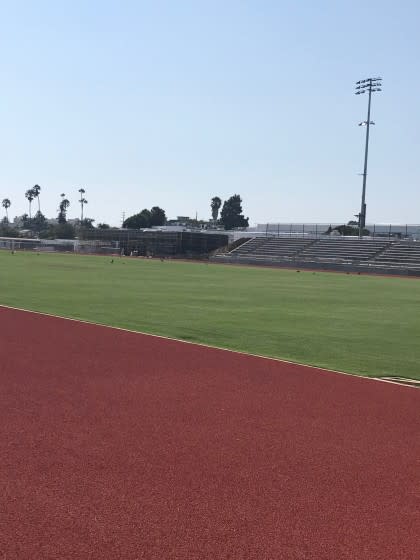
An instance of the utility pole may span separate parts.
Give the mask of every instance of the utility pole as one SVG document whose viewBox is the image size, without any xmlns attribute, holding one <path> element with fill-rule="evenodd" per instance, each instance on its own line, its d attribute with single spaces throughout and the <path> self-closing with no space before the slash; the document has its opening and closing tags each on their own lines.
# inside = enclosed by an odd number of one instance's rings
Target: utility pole
<svg viewBox="0 0 420 560">
<path fill-rule="evenodd" d="M 365 203 L 366 193 L 367 172 L 368 164 L 368 157 L 369 141 L 370 125 L 376 124 L 370 120 L 371 110 L 371 101 L 372 93 L 381 91 L 382 82 L 382 78 L 378 77 L 379 78 L 370 78 L 356 82 L 356 89 L 355 94 L 358 95 L 368 92 L 368 105 L 367 120 L 359 123 L 359 126 L 366 126 L 365 152 L 364 161 L 363 182 L 362 193 L 361 208 L 359 216 L 359 238 L 363 238 L 363 232 L 366 222 L 366 201 Z"/>
</svg>

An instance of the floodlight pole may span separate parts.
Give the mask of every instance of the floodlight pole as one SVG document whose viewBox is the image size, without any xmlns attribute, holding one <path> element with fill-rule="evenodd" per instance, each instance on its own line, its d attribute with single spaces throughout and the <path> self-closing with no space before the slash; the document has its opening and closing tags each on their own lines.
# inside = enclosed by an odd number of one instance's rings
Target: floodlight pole
<svg viewBox="0 0 420 560">
<path fill-rule="evenodd" d="M 381 91 L 380 87 L 381 85 L 381 78 L 370 78 L 368 79 L 357 82 L 356 93 L 357 95 L 368 92 L 368 105 L 367 120 L 358 125 L 366 125 L 365 151 L 364 160 L 363 183 L 362 191 L 361 208 L 359 216 L 359 238 L 363 238 L 363 232 L 366 222 L 366 187 L 367 179 L 368 157 L 369 143 L 370 125 L 374 123 L 370 120 L 371 110 L 371 102 L 372 92 Z"/>
<path fill-rule="evenodd" d="M 364 162 L 363 181 L 361 207 L 359 225 L 359 237 L 363 237 L 363 231 L 365 227 L 366 219 L 366 205 L 365 201 L 366 193 L 367 171 L 368 163 L 369 138 L 370 126 L 371 98 L 372 90 L 369 86 L 368 108 L 366 129 L 365 150 Z"/>
</svg>

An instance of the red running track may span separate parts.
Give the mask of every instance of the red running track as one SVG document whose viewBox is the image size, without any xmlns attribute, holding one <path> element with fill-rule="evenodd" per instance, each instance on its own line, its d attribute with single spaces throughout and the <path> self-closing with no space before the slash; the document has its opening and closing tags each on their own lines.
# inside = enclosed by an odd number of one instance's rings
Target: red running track
<svg viewBox="0 0 420 560">
<path fill-rule="evenodd" d="M 286 560 L 335 560 L 418 559 L 420 456 L 420 390 L 404 387 L 102 327 L 0 308 L 0 501 L 0 558 L 5 560 L 96 559 L 222 560 L 227 559 Z"/>
</svg>

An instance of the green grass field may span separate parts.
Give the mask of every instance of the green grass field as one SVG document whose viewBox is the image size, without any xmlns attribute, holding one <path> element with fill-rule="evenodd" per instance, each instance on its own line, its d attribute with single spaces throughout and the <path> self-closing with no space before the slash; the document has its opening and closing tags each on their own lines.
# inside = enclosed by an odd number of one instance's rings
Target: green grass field
<svg viewBox="0 0 420 560">
<path fill-rule="evenodd" d="M 420 379 L 420 280 L 305 272 L 276 269 L 261 269 L 197 263 L 120 258 L 101 257 L 49 254 L 0 252 L 0 304 L 34 310 L 234 349 L 370 376 L 395 375 Z"/>
</svg>

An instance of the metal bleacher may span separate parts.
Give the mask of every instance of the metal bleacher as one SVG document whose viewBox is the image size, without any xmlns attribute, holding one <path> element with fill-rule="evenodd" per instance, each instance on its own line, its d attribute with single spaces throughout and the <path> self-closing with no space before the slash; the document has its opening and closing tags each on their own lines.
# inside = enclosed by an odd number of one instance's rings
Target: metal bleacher
<svg viewBox="0 0 420 560">
<path fill-rule="evenodd" d="M 420 242 L 402 240 L 398 242 L 393 243 L 383 252 L 374 257 L 371 265 L 385 267 L 395 267 L 413 269 L 420 269 Z"/>
<path fill-rule="evenodd" d="M 366 262 L 373 258 L 387 249 L 390 244 L 388 240 L 373 239 L 327 238 L 322 238 L 301 252 L 299 256 L 301 260 L 305 260 L 323 262 L 340 262 L 353 263 L 362 261 Z"/>
<path fill-rule="evenodd" d="M 232 251 L 230 255 L 237 257 L 251 257 L 256 260 L 265 260 L 269 259 L 274 261 L 281 260 L 290 260 L 296 257 L 300 252 L 314 243 L 314 240 L 310 239 L 289 237 L 285 238 L 263 237 L 255 237 L 241 245 Z"/>
<path fill-rule="evenodd" d="M 324 268 L 330 265 L 335 269 L 342 267 L 364 270 L 399 273 L 420 274 L 420 241 L 415 241 L 374 238 L 337 237 L 327 236 L 319 238 L 313 238 L 284 236 L 274 237 L 255 237 L 250 239 L 225 255 L 224 259 L 233 262 L 255 263 L 281 265 L 294 264 L 308 267 L 312 265 Z"/>
</svg>

